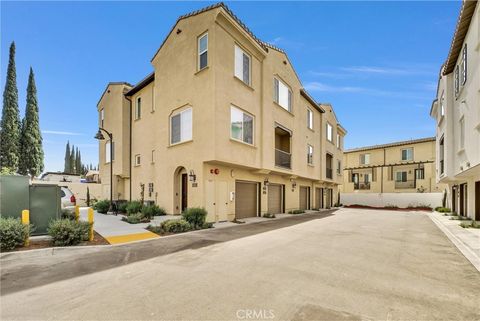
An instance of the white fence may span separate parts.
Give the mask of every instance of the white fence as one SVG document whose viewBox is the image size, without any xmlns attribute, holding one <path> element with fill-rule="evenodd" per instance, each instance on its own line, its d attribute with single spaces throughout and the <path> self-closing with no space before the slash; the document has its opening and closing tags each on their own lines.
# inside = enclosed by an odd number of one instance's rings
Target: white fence
<svg viewBox="0 0 480 321">
<path fill-rule="evenodd" d="M 403 208 L 421 206 L 428 206 L 434 208 L 442 205 L 443 193 L 341 193 L 341 203 L 344 205 L 361 205 L 375 207 L 398 206 L 396 207 Z"/>
</svg>

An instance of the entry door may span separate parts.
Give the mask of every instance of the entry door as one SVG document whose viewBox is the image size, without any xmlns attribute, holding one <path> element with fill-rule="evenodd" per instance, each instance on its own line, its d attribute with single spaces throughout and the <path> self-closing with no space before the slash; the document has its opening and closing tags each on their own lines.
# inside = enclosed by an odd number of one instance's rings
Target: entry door
<svg viewBox="0 0 480 321">
<path fill-rule="evenodd" d="M 227 216 L 229 199 L 228 198 L 228 185 L 226 181 L 221 181 L 205 180 L 205 207 L 208 213 L 207 221 L 225 221 L 229 218 Z"/>
<path fill-rule="evenodd" d="M 332 189 L 328 188 L 326 190 L 326 207 L 329 208 L 331 207 L 331 203 Z"/>
<path fill-rule="evenodd" d="M 300 191 L 299 209 L 302 210 L 308 210 L 309 208 L 309 187 L 300 186 Z"/>
<path fill-rule="evenodd" d="M 181 209 L 182 213 L 187 207 L 188 191 L 188 176 L 185 172 L 183 175 L 182 173 L 181 186 Z"/>
<path fill-rule="evenodd" d="M 269 184 L 268 187 L 268 213 L 272 214 L 276 214 L 283 213 L 283 185 L 275 184 Z"/>
<path fill-rule="evenodd" d="M 250 217 L 256 217 L 258 213 L 258 198 L 258 182 L 236 181 L 235 190 L 235 217 L 238 219 Z"/>
<path fill-rule="evenodd" d="M 457 190 L 455 186 L 453 186 L 452 189 L 452 196 L 451 194 L 452 200 L 452 211 L 455 212 L 457 211 L 456 207 L 457 195 Z"/>
<path fill-rule="evenodd" d="M 480 221 L 480 181 L 476 181 L 475 184 L 475 219 L 476 221 Z"/>
<path fill-rule="evenodd" d="M 323 188 L 316 188 L 315 196 L 315 204 L 316 208 L 320 209 L 323 208 Z"/>
</svg>

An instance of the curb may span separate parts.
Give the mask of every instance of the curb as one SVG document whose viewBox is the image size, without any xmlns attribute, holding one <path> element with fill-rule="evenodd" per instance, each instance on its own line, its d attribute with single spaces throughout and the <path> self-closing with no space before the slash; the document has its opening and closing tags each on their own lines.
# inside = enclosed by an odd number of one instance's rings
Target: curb
<svg viewBox="0 0 480 321">
<path fill-rule="evenodd" d="M 480 258 L 475 252 L 471 250 L 469 246 L 464 243 L 461 239 L 456 236 L 437 218 L 433 214 L 439 212 L 434 212 L 431 214 L 427 214 L 430 218 L 436 225 L 447 237 L 458 249 L 473 266 L 480 272 Z"/>
</svg>

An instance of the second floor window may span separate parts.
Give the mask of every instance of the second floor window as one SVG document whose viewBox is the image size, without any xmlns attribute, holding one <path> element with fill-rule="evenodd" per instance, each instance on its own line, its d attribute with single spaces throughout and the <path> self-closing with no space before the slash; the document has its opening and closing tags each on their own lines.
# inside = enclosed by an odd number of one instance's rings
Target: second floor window
<svg viewBox="0 0 480 321">
<path fill-rule="evenodd" d="M 138 155 L 135 155 L 134 160 L 135 158 L 135 166 L 140 166 L 141 164 L 141 158 L 140 154 L 136 154 Z"/>
<path fill-rule="evenodd" d="M 141 118 L 141 97 L 139 97 L 136 99 L 135 114 L 135 120 L 137 120 Z"/>
<path fill-rule="evenodd" d="M 401 150 L 401 157 L 402 161 L 409 161 L 413 160 L 413 148 L 406 148 Z"/>
<path fill-rule="evenodd" d="M 199 37 L 198 40 L 198 70 L 202 70 L 203 68 L 207 67 L 208 63 L 208 33 L 205 33 L 205 34 Z"/>
<path fill-rule="evenodd" d="M 292 111 L 292 93 L 289 87 L 277 78 L 274 78 L 274 101 L 282 107 L 290 112 Z"/>
<path fill-rule="evenodd" d="M 313 165 L 313 146 L 309 145 L 307 145 L 307 163 L 311 165 L 312 163 Z"/>
<path fill-rule="evenodd" d="M 231 109 L 231 138 L 237 140 L 241 141 L 248 144 L 253 144 L 253 138 L 254 118 L 250 115 L 237 108 L 232 106 Z"/>
<path fill-rule="evenodd" d="M 326 156 L 326 178 L 332 179 L 333 177 L 333 169 L 332 171 L 333 163 L 333 157 L 332 155 L 327 153 Z"/>
<path fill-rule="evenodd" d="M 336 147 L 339 149 L 341 149 L 342 142 L 341 141 L 341 135 L 339 134 L 337 134 Z"/>
<path fill-rule="evenodd" d="M 188 108 L 171 116 L 170 122 L 171 138 L 171 144 L 174 144 L 191 140 L 192 138 L 192 109 Z"/>
<path fill-rule="evenodd" d="M 442 136 L 439 143 L 439 155 L 440 165 L 439 163 L 440 174 L 443 174 L 444 172 L 444 137 Z"/>
<path fill-rule="evenodd" d="M 249 55 L 242 50 L 239 46 L 235 45 L 235 76 L 247 84 L 250 85 L 250 80 L 251 60 L 250 55 Z"/>
<path fill-rule="evenodd" d="M 461 85 L 464 86 L 467 80 L 467 46 L 465 43 L 465 45 L 462 52 L 461 72 Z"/>
<path fill-rule="evenodd" d="M 443 92 L 440 100 L 440 115 L 442 118 L 445 114 L 445 107 L 444 103 L 445 99 L 444 97 L 444 93 Z"/>
<path fill-rule="evenodd" d="M 370 154 L 361 154 L 360 157 L 360 164 L 362 165 L 366 165 L 370 164 Z"/>
<path fill-rule="evenodd" d="M 337 162 L 337 174 L 340 175 L 341 175 L 342 171 L 341 166 L 341 162 L 339 159 Z"/>
<path fill-rule="evenodd" d="M 331 124 L 327 123 L 326 126 L 326 134 L 327 140 L 333 143 L 333 128 Z"/>
<path fill-rule="evenodd" d="M 309 129 L 313 129 L 313 111 L 309 108 L 307 108 L 307 126 Z"/>
<path fill-rule="evenodd" d="M 105 119 L 104 109 L 101 109 L 100 113 L 101 117 L 100 116 L 101 120 L 101 126 L 103 129 L 104 125 L 104 117 Z"/>
<path fill-rule="evenodd" d="M 457 65 L 454 72 L 454 88 L 455 96 L 457 96 L 459 92 L 459 69 L 458 65 Z"/>
<path fill-rule="evenodd" d="M 115 147 L 114 142 L 108 141 L 107 141 L 105 145 L 105 163 L 109 163 L 114 160 L 115 151 Z"/>
</svg>

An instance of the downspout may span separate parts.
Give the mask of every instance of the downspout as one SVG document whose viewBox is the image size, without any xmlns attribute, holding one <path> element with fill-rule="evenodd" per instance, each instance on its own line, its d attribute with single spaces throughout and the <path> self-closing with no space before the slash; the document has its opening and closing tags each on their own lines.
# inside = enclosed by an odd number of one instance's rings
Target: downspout
<svg viewBox="0 0 480 321">
<path fill-rule="evenodd" d="M 132 123 L 132 99 L 126 96 L 125 97 L 129 102 L 129 201 L 132 201 L 132 178 L 133 180 L 132 173 Z"/>
</svg>

